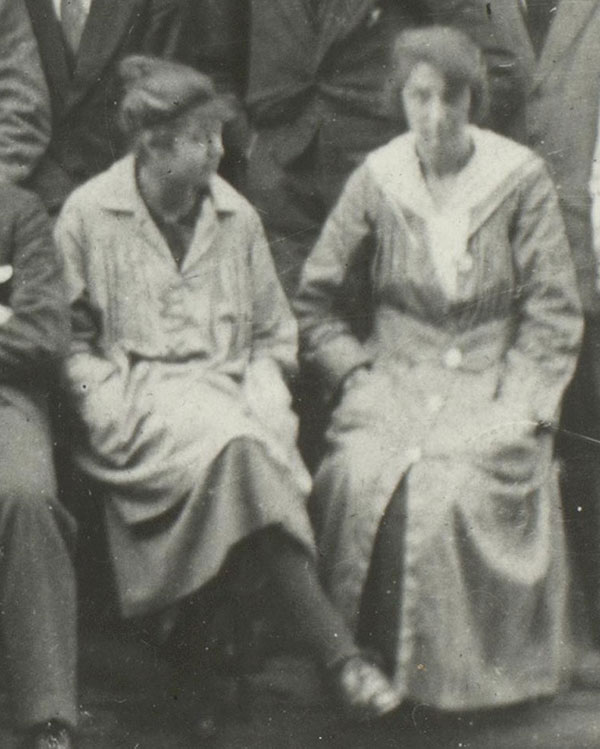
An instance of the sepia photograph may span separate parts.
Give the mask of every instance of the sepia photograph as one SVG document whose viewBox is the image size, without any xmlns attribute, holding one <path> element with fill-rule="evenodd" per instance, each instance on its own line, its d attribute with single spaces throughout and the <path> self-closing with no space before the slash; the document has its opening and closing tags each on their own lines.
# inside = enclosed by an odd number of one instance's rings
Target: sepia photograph
<svg viewBox="0 0 600 749">
<path fill-rule="evenodd" d="M 0 426 L 0 749 L 598 749 L 600 745 L 600 0 L 0 0 Z"/>
</svg>

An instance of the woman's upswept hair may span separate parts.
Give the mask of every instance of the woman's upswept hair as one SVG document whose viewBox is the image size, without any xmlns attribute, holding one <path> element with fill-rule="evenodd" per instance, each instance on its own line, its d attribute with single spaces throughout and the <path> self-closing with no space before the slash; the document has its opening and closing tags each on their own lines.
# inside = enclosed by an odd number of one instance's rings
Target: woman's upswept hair
<svg viewBox="0 0 600 749">
<path fill-rule="evenodd" d="M 193 108 L 201 108 L 203 116 L 210 120 L 225 121 L 230 119 L 236 114 L 232 101 L 216 93 L 211 78 L 187 66 L 175 62 L 142 55 L 132 55 L 122 61 L 119 69 L 124 90 L 119 109 L 119 125 L 124 134 L 132 141 L 143 131 L 151 129 L 168 129 L 169 124 Z"/>
<path fill-rule="evenodd" d="M 481 122 L 488 113 L 489 105 L 488 79 L 485 59 L 479 47 L 465 34 L 459 30 L 451 27 L 435 25 L 402 32 L 397 38 L 392 50 L 391 69 L 385 92 L 390 113 L 399 119 L 403 120 L 402 91 L 414 67 L 419 63 L 424 62 L 429 64 L 441 73 L 449 87 L 457 91 L 466 87 L 470 89 L 471 97 L 471 106 L 470 119 L 475 122 Z"/>
</svg>

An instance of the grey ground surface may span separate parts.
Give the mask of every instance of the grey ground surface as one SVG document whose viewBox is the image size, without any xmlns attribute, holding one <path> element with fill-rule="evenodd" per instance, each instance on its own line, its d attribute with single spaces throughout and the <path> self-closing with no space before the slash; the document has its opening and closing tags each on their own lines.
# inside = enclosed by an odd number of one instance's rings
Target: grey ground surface
<svg viewBox="0 0 600 749">
<path fill-rule="evenodd" d="M 82 721 L 79 745 L 81 749 L 169 749 L 207 746 L 214 749 L 279 748 L 307 749 L 329 747 L 350 747 L 360 749 L 385 749 L 396 747 L 411 749 L 524 749 L 550 747 L 562 749 L 598 749 L 600 745 L 600 690 L 571 690 L 552 700 L 496 714 L 445 718 L 436 717 L 421 706 L 382 725 L 348 726 L 334 711 L 311 664 L 304 660 L 287 656 L 273 659 L 264 672 L 248 681 L 242 708 L 232 694 L 227 716 L 219 734 L 212 740 L 200 740 L 192 735 L 182 705 L 185 700 L 166 666 L 151 649 L 140 644 L 106 635 L 95 635 L 84 640 L 82 662 Z M 12 749 L 19 744 L 10 729 L 9 707 L 3 701 L 0 722 L 0 749 Z"/>
</svg>

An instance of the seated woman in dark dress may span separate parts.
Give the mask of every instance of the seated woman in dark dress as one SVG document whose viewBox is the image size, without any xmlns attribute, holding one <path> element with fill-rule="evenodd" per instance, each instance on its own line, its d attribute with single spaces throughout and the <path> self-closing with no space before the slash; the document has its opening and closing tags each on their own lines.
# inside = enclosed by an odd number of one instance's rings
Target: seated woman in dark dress
<svg viewBox="0 0 600 749">
<path fill-rule="evenodd" d="M 123 616 L 138 617 L 171 609 L 192 598 L 220 573 L 231 549 L 250 544 L 277 591 L 281 607 L 321 664 L 328 670 L 342 702 L 357 717 L 374 718 L 396 707 L 396 695 L 384 675 L 359 652 L 345 623 L 322 591 L 316 575 L 315 550 L 305 502 L 312 484 L 295 448 L 296 425 L 286 381 L 296 368 L 296 324 L 279 284 L 257 214 L 247 201 L 215 173 L 222 155 L 221 128 L 230 113 L 226 102 L 216 95 L 209 79 L 182 65 L 136 56 L 122 63 L 126 91 L 121 107 L 121 121 L 132 142 L 132 153 L 73 193 L 59 218 L 55 233 L 66 264 L 74 340 L 64 373 L 80 430 L 74 458 L 104 491 L 106 524 Z"/>
<path fill-rule="evenodd" d="M 394 80 L 395 102 L 403 106 L 411 131 L 369 155 L 349 181 L 305 267 L 297 305 L 307 362 L 318 370 L 330 391 L 340 394 L 327 434 L 327 449 L 315 480 L 315 514 L 323 580 L 349 625 L 380 653 L 401 696 L 443 709 L 474 709 L 497 706 L 553 693 L 559 686 L 564 637 L 565 576 L 561 510 L 551 434 L 543 426 L 554 420 L 575 365 L 582 326 L 572 264 L 553 185 L 540 158 L 520 145 L 469 123 L 485 105 L 485 69 L 478 49 L 456 29 L 434 27 L 405 33 L 397 42 Z M 364 306 L 342 311 L 346 272 L 362 258 L 369 266 L 373 321 L 366 339 L 353 334 L 353 320 L 366 313 Z"/>
</svg>

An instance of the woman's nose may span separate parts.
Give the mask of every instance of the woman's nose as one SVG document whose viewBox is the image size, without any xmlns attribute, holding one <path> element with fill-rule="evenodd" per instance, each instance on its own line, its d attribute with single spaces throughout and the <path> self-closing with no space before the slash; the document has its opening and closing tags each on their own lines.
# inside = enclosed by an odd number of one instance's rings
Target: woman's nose
<svg viewBox="0 0 600 749">
<path fill-rule="evenodd" d="M 224 153 L 224 149 L 223 145 L 222 136 L 220 135 L 214 135 L 210 141 L 211 151 L 215 157 L 222 157 Z"/>
<path fill-rule="evenodd" d="M 440 98 L 432 98 L 429 103 L 427 114 L 430 126 L 438 126 L 446 120 L 447 116 L 447 104 Z"/>
</svg>

